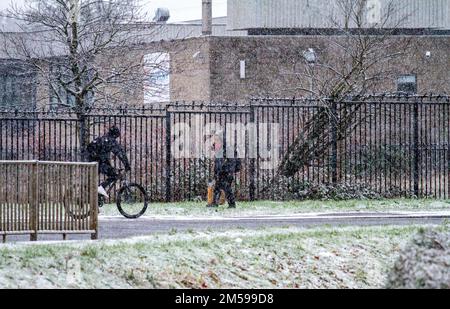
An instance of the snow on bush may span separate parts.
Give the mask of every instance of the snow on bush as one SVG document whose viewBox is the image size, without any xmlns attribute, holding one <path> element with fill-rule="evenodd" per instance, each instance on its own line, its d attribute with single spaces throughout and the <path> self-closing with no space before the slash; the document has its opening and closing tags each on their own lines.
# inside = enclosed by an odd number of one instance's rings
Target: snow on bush
<svg viewBox="0 0 450 309">
<path fill-rule="evenodd" d="M 387 287 L 397 289 L 450 289 L 450 231 L 442 232 L 430 230 L 421 230 L 414 238 L 411 243 L 402 251 L 398 260 L 389 275 Z"/>
<path fill-rule="evenodd" d="M 268 198 L 281 201 L 286 200 L 332 200 L 337 201 L 354 200 L 358 199 L 363 200 L 373 200 L 402 197 L 415 197 L 412 193 L 408 191 L 402 190 L 393 186 L 388 190 L 384 190 L 383 192 L 379 192 L 369 185 L 361 183 L 344 182 L 334 184 L 328 183 L 318 184 L 314 184 L 297 180 L 293 178 L 279 177 L 276 182 L 268 186 L 261 186 L 259 195 L 268 197 Z"/>
</svg>

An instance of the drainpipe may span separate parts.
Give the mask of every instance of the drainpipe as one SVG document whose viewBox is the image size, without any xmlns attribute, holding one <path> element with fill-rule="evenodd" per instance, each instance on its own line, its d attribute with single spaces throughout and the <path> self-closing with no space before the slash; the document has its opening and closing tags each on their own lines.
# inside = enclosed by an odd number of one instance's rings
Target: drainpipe
<svg viewBox="0 0 450 309">
<path fill-rule="evenodd" d="M 202 35 L 204 36 L 208 36 L 212 35 L 212 0 L 202 0 Z"/>
</svg>

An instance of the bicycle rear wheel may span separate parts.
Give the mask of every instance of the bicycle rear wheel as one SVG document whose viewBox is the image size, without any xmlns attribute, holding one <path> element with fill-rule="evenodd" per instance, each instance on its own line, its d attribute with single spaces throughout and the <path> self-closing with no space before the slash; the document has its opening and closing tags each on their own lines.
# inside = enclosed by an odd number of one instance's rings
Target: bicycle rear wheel
<svg viewBox="0 0 450 309">
<path fill-rule="evenodd" d="M 117 194 L 117 199 L 116 203 L 119 211 L 125 218 L 132 219 L 136 219 L 141 217 L 146 211 L 148 207 L 148 198 L 146 190 L 141 186 L 137 184 L 129 184 L 129 185 L 122 187 Z"/>
</svg>

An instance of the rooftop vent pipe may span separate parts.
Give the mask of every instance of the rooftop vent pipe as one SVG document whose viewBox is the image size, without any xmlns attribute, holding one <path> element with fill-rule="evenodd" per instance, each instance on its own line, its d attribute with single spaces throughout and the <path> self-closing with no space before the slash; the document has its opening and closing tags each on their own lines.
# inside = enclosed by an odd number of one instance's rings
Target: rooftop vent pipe
<svg viewBox="0 0 450 309">
<path fill-rule="evenodd" d="M 155 13 L 155 15 L 153 21 L 157 23 L 166 23 L 170 18 L 170 13 L 169 9 L 165 8 L 158 8 Z"/>
</svg>

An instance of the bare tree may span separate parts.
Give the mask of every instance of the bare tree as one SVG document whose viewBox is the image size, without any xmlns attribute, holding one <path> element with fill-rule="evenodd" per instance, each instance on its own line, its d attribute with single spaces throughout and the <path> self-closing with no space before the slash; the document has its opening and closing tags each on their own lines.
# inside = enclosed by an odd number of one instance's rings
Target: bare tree
<svg viewBox="0 0 450 309">
<path fill-rule="evenodd" d="M 308 122 L 305 126 L 303 134 L 296 139 L 280 165 L 279 174 L 290 177 L 294 175 L 304 166 L 308 165 L 313 158 L 324 154 L 332 145 L 331 140 L 340 141 L 347 135 L 348 131 L 355 127 L 356 115 L 362 105 L 356 104 L 349 106 L 343 106 L 339 103 L 351 97 L 362 96 L 377 88 L 378 84 L 393 77 L 394 71 L 391 65 L 407 53 L 410 46 L 410 40 L 402 38 L 396 38 L 392 36 L 408 17 L 398 18 L 396 1 L 390 1 L 385 8 L 373 7 L 377 2 L 366 0 L 338 0 L 335 15 L 330 17 L 330 27 L 338 30 L 335 36 L 327 36 L 328 53 L 334 55 L 328 59 L 322 59 L 311 50 L 305 54 L 305 62 L 302 71 L 294 73 L 299 76 L 299 89 L 311 94 L 320 100 L 322 107 Z M 303 84 L 309 80 L 314 87 L 307 87 Z M 328 139 L 332 135 L 333 139 Z"/>
<path fill-rule="evenodd" d="M 82 155 L 89 140 L 89 123 L 86 118 L 89 112 L 101 102 L 103 107 L 124 100 L 127 96 L 135 97 L 143 92 L 143 86 L 150 81 L 144 71 L 144 67 L 159 66 L 160 62 L 156 61 L 146 64 L 141 52 L 145 43 L 160 30 L 156 23 L 146 23 L 147 17 L 139 0 L 28 0 L 24 6 L 19 7 L 13 6 L 8 10 L 6 15 L 15 21 L 21 33 L 0 33 L 2 40 L 1 51 L 11 59 L 20 60 L 48 84 L 51 95 L 51 104 L 68 108 L 75 112 L 78 119 Z"/>
</svg>

